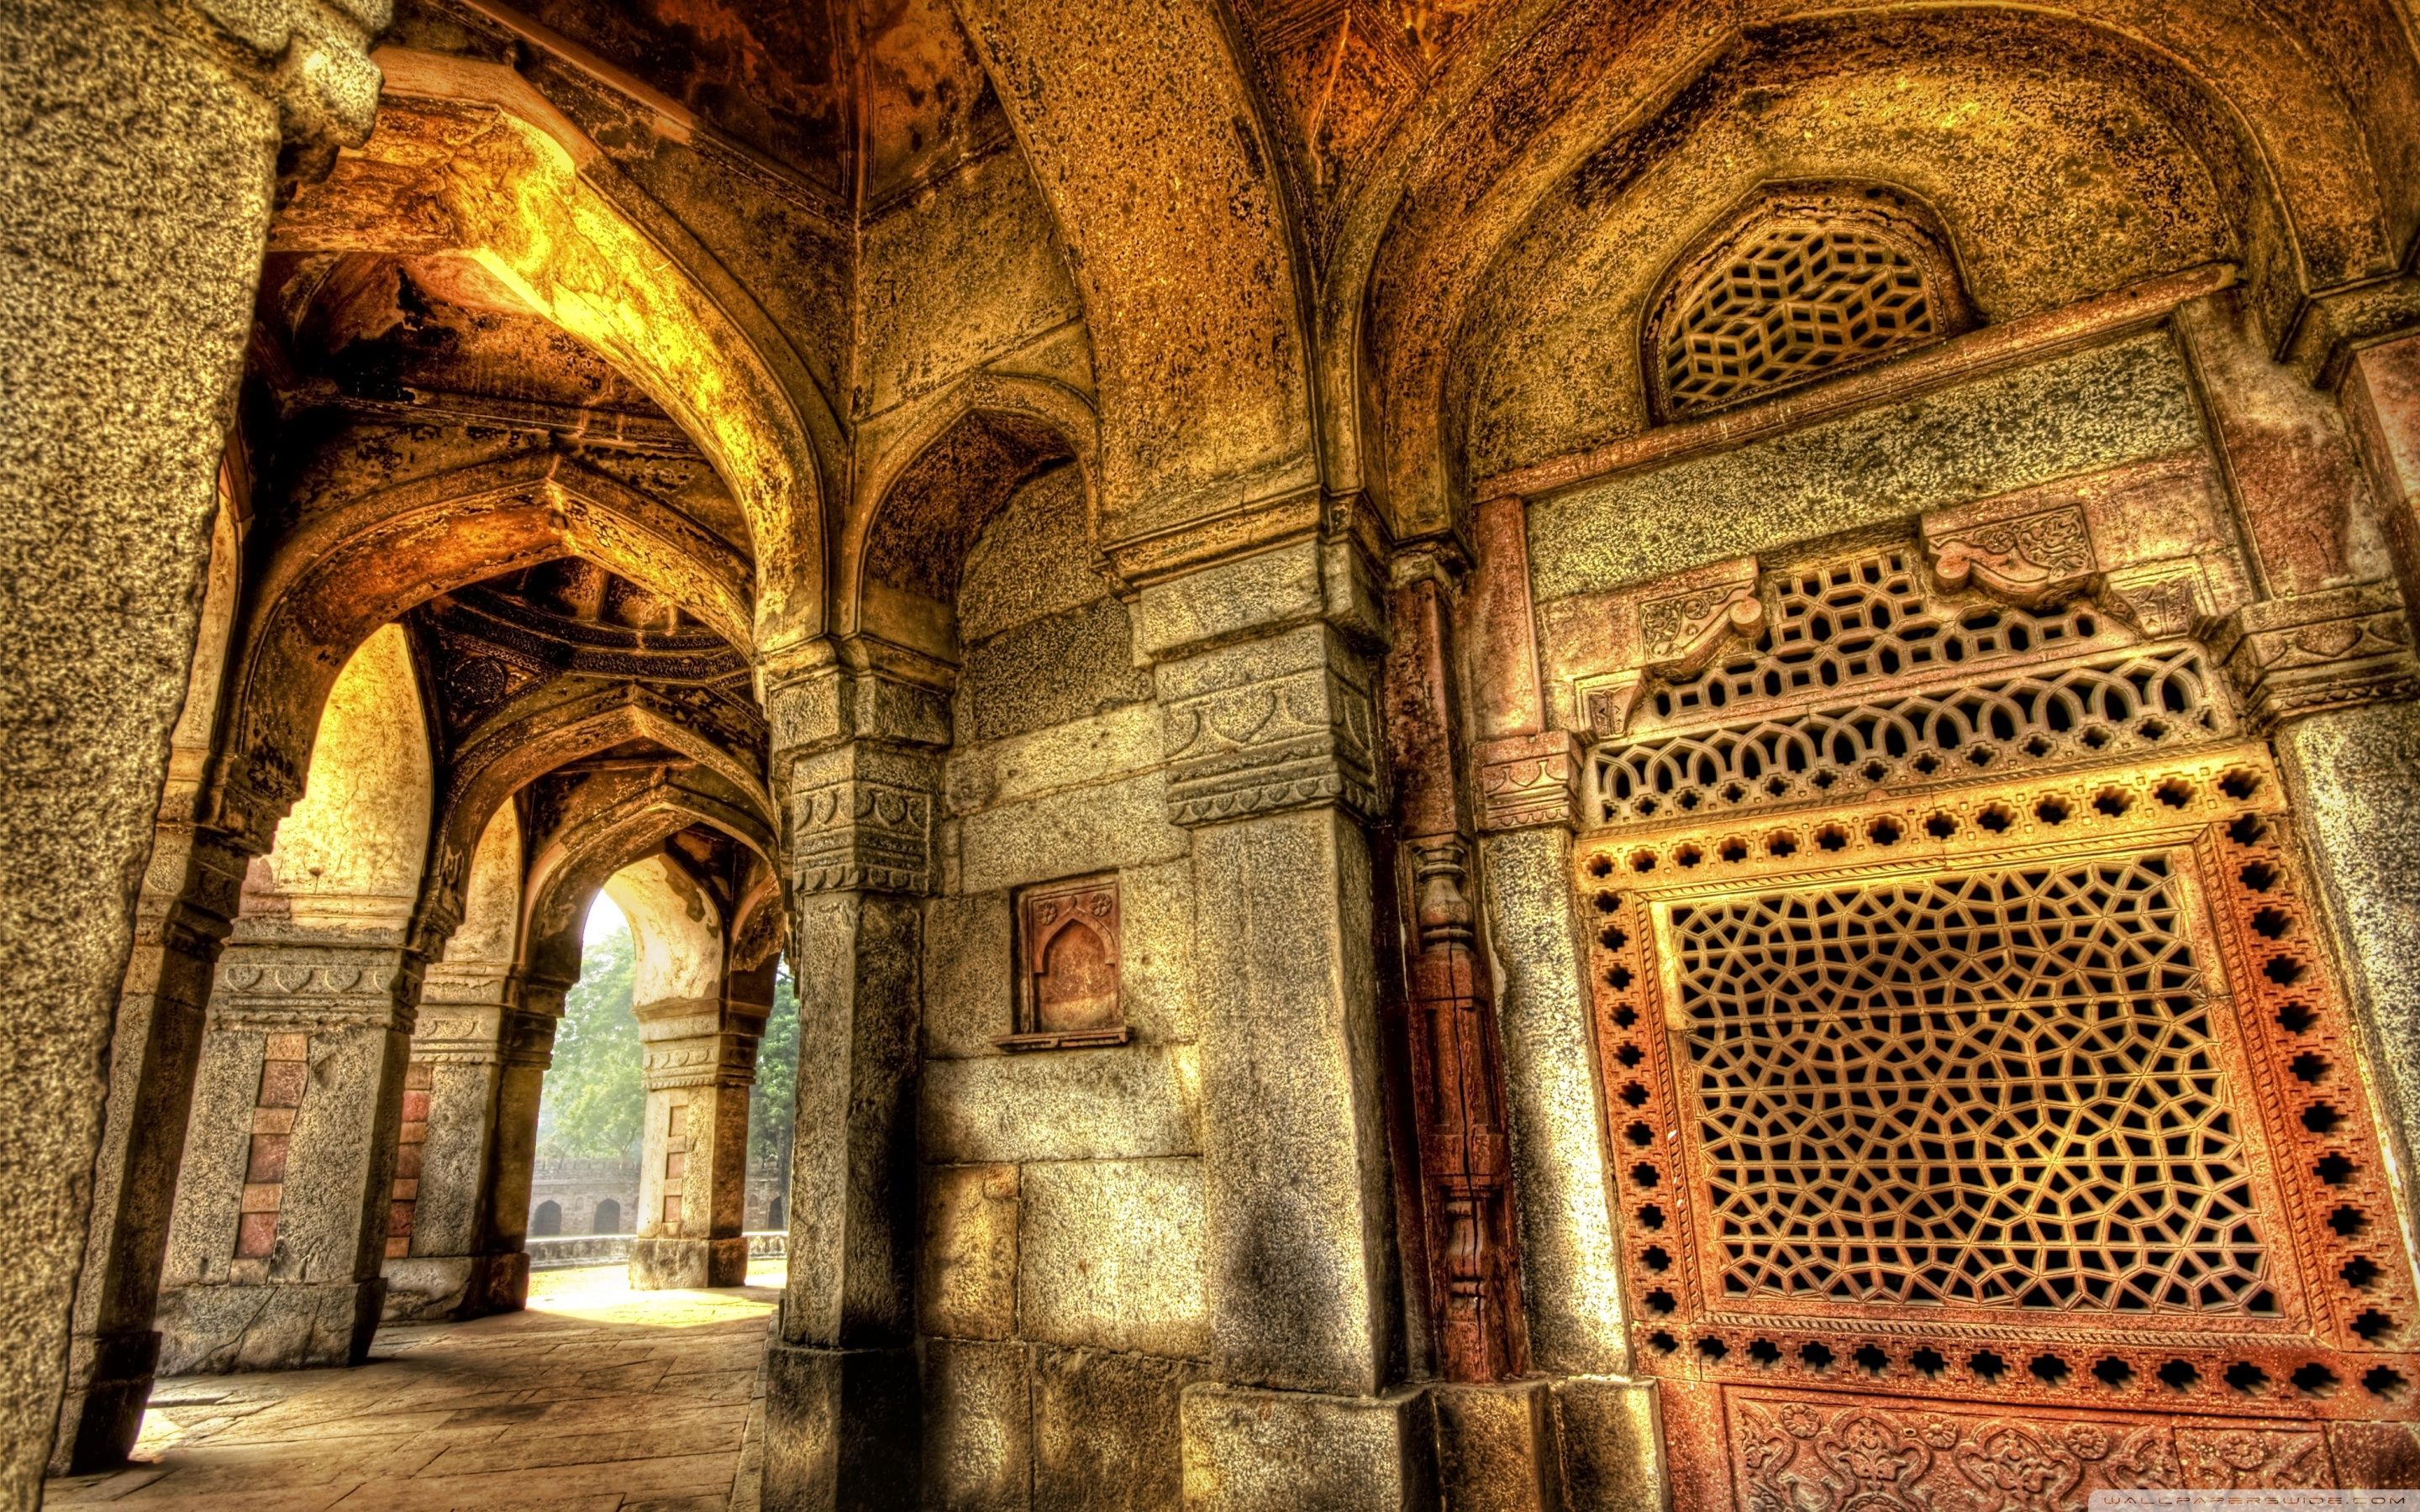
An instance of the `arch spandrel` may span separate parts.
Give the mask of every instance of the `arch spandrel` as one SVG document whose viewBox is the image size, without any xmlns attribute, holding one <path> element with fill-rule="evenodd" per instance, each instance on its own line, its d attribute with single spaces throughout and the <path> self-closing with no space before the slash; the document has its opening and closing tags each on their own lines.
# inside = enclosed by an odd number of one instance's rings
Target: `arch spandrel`
<svg viewBox="0 0 2420 1512">
<path fill-rule="evenodd" d="M 377 628 L 439 594 L 504 573 L 566 557 L 586 558 L 688 608 L 728 639 L 743 639 L 748 617 L 744 563 L 725 546 L 670 509 L 553 453 L 533 454 L 406 482 L 319 514 L 289 538 L 261 576 L 236 675 L 229 761 L 220 823 L 230 830 L 264 829 L 292 796 L 293 774 L 305 768 L 318 710 L 343 657 Z"/>
<path fill-rule="evenodd" d="M 1374 452 L 1362 465 L 1393 509 L 1398 532 L 1417 532 L 1448 521 L 1453 457 L 1445 416 L 1456 340 L 1467 338 L 1470 301 L 1498 283 L 1496 261 L 1535 212 L 1595 154 L 1626 131 L 1654 141 L 1667 107 L 1697 79 L 1749 54 L 1766 35 L 1801 23 L 1804 5 L 1767 4 L 1743 19 L 1729 6 L 1576 8 L 1538 26 L 1443 128 L 1390 144 L 1349 215 L 1326 301 L 1331 336 L 1348 328 L 1337 312 L 1355 301 L 1369 384 L 1361 427 Z M 2254 6 L 2167 7 L 2128 0 L 2079 0 L 1993 14 L 2003 24 L 2086 40 L 2126 77 L 2161 83 L 2164 108 L 2194 114 L 2202 159 L 2231 155 L 2241 187 L 2225 196 L 2267 329 L 2281 339 L 2309 294 L 2390 266 L 2401 214 L 2381 201 L 2374 162 L 2401 162 L 2394 127 L 2375 143 L 2331 71 Z M 1954 34 L 1971 19 L 1890 1 L 1858 8 L 1834 23 L 1845 35 L 1909 19 Z M 1830 168 L 1804 158 L 1778 170 L 1783 177 L 1820 177 Z M 1507 28 L 1535 24 L 1526 14 L 1501 23 Z M 2371 94 L 2401 87 L 2387 80 L 2369 85 Z"/>
<path fill-rule="evenodd" d="M 455 754 L 440 823 L 429 906 L 444 910 L 452 904 L 444 890 L 464 872 L 464 856 L 474 878 L 479 864 L 470 843 L 499 814 L 509 812 L 512 795 L 551 770 L 634 740 L 647 740 L 709 771 L 741 795 L 768 828 L 773 803 L 758 772 L 749 762 L 699 731 L 683 717 L 683 711 L 655 689 L 638 686 L 601 687 L 566 699 L 551 685 L 496 713 Z"/>
<path fill-rule="evenodd" d="M 707 453 L 739 501 L 749 525 L 756 568 L 753 624 L 739 642 L 768 650 L 816 633 L 823 624 L 823 479 L 845 451 L 837 424 L 794 348 L 747 294 L 677 223 L 620 175 L 581 131 L 509 69 L 389 47 L 377 54 L 387 80 L 377 133 L 324 184 L 304 193 L 282 217 L 271 240 L 276 249 L 448 253 L 467 257 L 538 314 L 604 354 L 643 387 Z"/>
<path fill-rule="evenodd" d="M 659 852 L 621 868 L 605 880 L 600 888 L 625 915 L 633 938 L 632 1000 L 642 1006 L 669 998 L 704 999 L 716 994 L 723 978 L 723 918 L 707 892 L 675 861 Z"/>
<path fill-rule="evenodd" d="M 1300 491 L 1317 481 L 1314 424 L 1293 236 L 1256 103 L 1213 8 L 1203 5 L 996 4 L 994 0 L 962 0 L 957 12 L 991 76 L 1075 261 L 1096 359 L 1101 408 L 1100 478 L 1108 540 L 1169 530 Z"/>
</svg>

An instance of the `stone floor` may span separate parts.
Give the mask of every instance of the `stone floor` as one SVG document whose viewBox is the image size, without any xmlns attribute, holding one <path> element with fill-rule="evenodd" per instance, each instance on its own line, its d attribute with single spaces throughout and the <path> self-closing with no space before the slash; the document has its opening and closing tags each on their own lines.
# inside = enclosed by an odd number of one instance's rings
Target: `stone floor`
<svg viewBox="0 0 2420 1512">
<path fill-rule="evenodd" d="M 368 1363 L 357 1368 L 164 1380 L 157 1387 L 132 1467 L 108 1474 L 51 1481 L 44 1504 L 284 1512 L 468 1509 L 753 1509 L 759 1359 L 782 1274 L 780 1259 L 752 1265 L 750 1287 L 719 1291 L 629 1292 L 620 1267 L 535 1273 L 527 1312 L 467 1322 L 381 1329 Z"/>
</svg>

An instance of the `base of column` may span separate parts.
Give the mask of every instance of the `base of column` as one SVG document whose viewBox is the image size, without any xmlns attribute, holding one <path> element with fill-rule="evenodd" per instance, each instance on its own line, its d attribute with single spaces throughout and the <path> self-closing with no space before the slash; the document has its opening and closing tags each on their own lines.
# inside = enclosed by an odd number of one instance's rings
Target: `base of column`
<svg viewBox="0 0 2420 1512">
<path fill-rule="evenodd" d="M 764 1512 L 908 1512 L 919 1504 L 923 1405 L 918 1353 L 912 1348 L 842 1350 L 775 1343 L 768 1345 L 761 1496 Z"/>
<path fill-rule="evenodd" d="M 354 1365 L 365 1358 L 382 1310 L 387 1282 L 380 1279 L 324 1283 L 201 1284 L 163 1293 L 156 1318 L 161 1339 L 158 1373 L 168 1376 Z"/>
<path fill-rule="evenodd" d="M 69 1381 L 49 1472 L 54 1474 L 87 1473 L 123 1465 L 136 1440 L 154 1380 L 161 1341 L 157 1332 L 148 1331 L 103 1335 L 78 1335 L 71 1339 Z"/>
<path fill-rule="evenodd" d="M 1366 1398 L 1203 1383 L 1184 1390 L 1180 1412 L 1185 1506 L 1191 1512 L 1428 1512 L 1438 1505 L 1434 1423 L 1428 1394 L 1419 1387 Z"/>
<path fill-rule="evenodd" d="M 528 1256 L 522 1252 L 492 1255 L 411 1257 L 387 1259 L 381 1273 L 387 1287 L 382 1321 L 461 1320 L 524 1308 L 528 1281 Z"/>
<path fill-rule="evenodd" d="M 1545 1381 L 1526 1381 L 1501 1384 L 1438 1383 L 1430 1387 L 1436 1438 L 1439 1489 L 1449 1507 L 1481 1506 L 1513 1512 L 1559 1512 L 1564 1505 L 1551 1387 Z"/>
<path fill-rule="evenodd" d="M 628 1268 L 628 1283 L 632 1290 L 734 1287 L 745 1284 L 748 1265 L 748 1242 L 744 1236 L 721 1239 L 685 1239 L 642 1238 L 633 1240 Z"/>
<path fill-rule="evenodd" d="M 1572 1377 L 1551 1381 L 1555 1428 L 1568 1504 L 1618 1512 L 1658 1512 L 1669 1504 L 1657 1386 L 1651 1381 L 1606 1377 Z"/>
</svg>

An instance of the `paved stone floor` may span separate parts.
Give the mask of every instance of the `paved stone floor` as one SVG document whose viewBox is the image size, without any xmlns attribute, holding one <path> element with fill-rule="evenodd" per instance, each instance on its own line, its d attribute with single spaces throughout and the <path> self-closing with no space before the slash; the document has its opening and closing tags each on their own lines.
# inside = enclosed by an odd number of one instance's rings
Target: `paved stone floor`
<svg viewBox="0 0 2420 1512">
<path fill-rule="evenodd" d="M 715 1291 L 629 1292 L 620 1267 L 535 1273 L 528 1311 L 472 1322 L 382 1328 L 367 1363 L 357 1368 L 165 1380 L 156 1389 L 133 1467 L 108 1474 L 51 1481 L 45 1504 L 283 1512 L 499 1508 L 593 1511 L 754 1507 L 758 1365 L 782 1273 L 779 1259 L 752 1266 L 750 1287 Z"/>
</svg>

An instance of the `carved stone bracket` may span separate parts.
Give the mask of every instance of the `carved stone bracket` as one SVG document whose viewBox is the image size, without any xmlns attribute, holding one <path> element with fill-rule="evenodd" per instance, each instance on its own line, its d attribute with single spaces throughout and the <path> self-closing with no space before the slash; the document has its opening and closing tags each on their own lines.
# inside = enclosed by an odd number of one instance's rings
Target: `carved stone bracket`
<svg viewBox="0 0 2420 1512">
<path fill-rule="evenodd" d="M 1921 534 L 1936 578 L 1947 587 L 1973 585 L 2007 601 L 2029 608 L 2042 608 L 2088 589 L 2099 565 L 2083 507 L 2070 503 L 1995 519 L 1976 517 L 1974 509 L 1944 510 L 1923 517 Z"/>
<path fill-rule="evenodd" d="M 1553 825 L 1576 828 L 1582 760 L 1575 737 L 1565 732 L 1552 731 L 1537 734 L 1509 736 L 1481 743 L 1475 752 L 1480 777 L 1480 827 L 1490 832 Z"/>
<path fill-rule="evenodd" d="M 187 2 L 208 23 L 216 38 L 237 54 L 265 97 L 277 106 L 286 150 L 280 164 L 282 180 L 324 177 L 340 147 L 360 146 L 370 134 L 380 93 L 382 76 L 368 55 L 372 41 L 391 23 L 391 0 L 194 0 Z"/>
<path fill-rule="evenodd" d="M 1764 624 L 1765 608 L 1757 591 L 1759 566 L 1755 557 L 1741 557 L 1687 575 L 1696 581 L 1678 592 L 1642 599 L 1637 606 L 1641 664 L 1645 671 L 1664 677 L 1686 677 L 1702 669 L 1737 637 L 1753 637 Z"/>
<path fill-rule="evenodd" d="M 2420 696 L 2420 658 L 2415 658 L 2401 596 L 2392 581 L 2380 581 L 2249 604 L 2222 623 L 2211 645 L 2258 727 L 2331 709 Z"/>
<path fill-rule="evenodd" d="M 2114 571 L 2104 577 L 2096 598 L 2100 604 L 2148 640 L 2168 640 L 2197 632 L 2208 616 L 2209 589 L 2200 562 L 2189 559 Z"/>
<path fill-rule="evenodd" d="M 1172 824 L 1190 826 L 1328 804 L 1340 805 L 1367 819 L 1380 812 L 1373 697 L 1365 665 L 1326 626 L 1317 625 L 1194 656 L 1160 667 L 1163 745 L 1170 762 L 1169 803 Z"/>
</svg>

